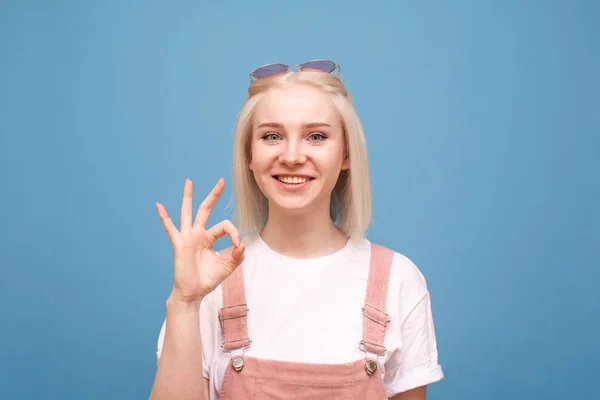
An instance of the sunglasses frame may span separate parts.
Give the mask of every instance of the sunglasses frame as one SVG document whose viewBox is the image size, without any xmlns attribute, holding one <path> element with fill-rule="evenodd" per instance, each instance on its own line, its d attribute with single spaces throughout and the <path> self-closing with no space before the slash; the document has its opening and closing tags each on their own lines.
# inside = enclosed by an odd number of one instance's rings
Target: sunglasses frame
<svg viewBox="0 0 600 400">
<path fill-rule="evenodd" d="M 330 74 L 337 69 L 337 75 L 341 80 L 341 70 L 340 66 L 336 63 L 330 60 L 324 59 L 316 59 L 307 61 L 301 64 L 293 63 L 288 65 L 279 63 L 266 64 L 256 68 L 253 72 L 249 74 L 250 82 L 252 82 L 255 80 L 262 79 L 281 74 L 285 72 L 289 71 L 290 67 L 295 66 L 299 67 L 302 72 L 307 64 L 317 62 L 327 62 L 333 64 L 333 68 L 329 71 L 321 70 L 316 70 L 321 72 Z M 253 75 L 258 71 L 263 68 L 272 66 L 276 66 L 276 65 L 284 67 L 285 71 L 268 75 L 258 78 Z"/>
</svg>

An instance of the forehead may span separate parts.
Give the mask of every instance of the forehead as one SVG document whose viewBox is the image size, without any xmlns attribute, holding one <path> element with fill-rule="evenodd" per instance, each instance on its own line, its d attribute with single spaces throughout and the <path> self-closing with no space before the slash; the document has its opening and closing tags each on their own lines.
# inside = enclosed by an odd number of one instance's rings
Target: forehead
<svg viewBox="0 0 600 400">
<path fill-rule="evenodd" d="M 290 126 L 314 122 L 320 122 L 327 123 L 333 126 L 339 124 L 339 115 L 330 95 L 320 89 L 305 85 L 294 85 L 289 87 L 272 89 L 264 93 L 255 110 L 254 121 L 255 126 L 262 123 L 269 122 L 275 122 Z"/>
</svg>

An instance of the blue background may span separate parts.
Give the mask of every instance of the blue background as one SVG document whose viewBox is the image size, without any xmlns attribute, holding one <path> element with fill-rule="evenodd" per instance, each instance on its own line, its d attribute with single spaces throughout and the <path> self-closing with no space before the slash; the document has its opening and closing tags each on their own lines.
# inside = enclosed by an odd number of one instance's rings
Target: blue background
<svg viewBox="0 0 600 400">
<path fill-rule="evenodd" d="M 432 295 L 440 357 L 446 379 L 429 387 L 429 399 L 596 399 L 600 349 L 600 214 L 598 209 L 600 190 L 600 4 L 593 1 L 331 1 L 36 1 L 1 1 L 0 6 L 0 174 L 2 185 L 0 224 L 0 399 L 145 399 L 154 380 L 156 343 L 172 281 L 172 248 L 153 204 L 159 200 L 177 220 L 185 177 L 196 184 L 195 207 L 221 175 L 230 180 L 233 127 L 248 84 L 248 74 L 257 66 L 272 62 L 290 63 L 325 57 L 340 63 L 343 78 L 353 96 L 367 134 L 374 189 L 375 217 L 368 237 L 410 257 L 426 276 Z M 214 223 L 229 216 L 230 186 L 210 219 Z"/>
</svg>

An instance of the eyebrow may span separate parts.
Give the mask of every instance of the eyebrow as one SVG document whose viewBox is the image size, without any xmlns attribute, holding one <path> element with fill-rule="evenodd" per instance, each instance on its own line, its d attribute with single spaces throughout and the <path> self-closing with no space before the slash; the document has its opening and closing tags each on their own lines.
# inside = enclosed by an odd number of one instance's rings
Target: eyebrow
<svg viewBox="0 0 600 400">
<path fill-rule="evenodd" d="M 312 122 L 314 123 L 306 123 L 301 126 L 304 128 L 327 127 L 330 128 L 332 126 L 326 123 L 316 122 Z M 262 123 L 257 127 L 260 128 L 266 127 L 275 128 L 283 128 L 283 124 L 274 122 L 265 122 L 267 123 Z"/>
</svg>

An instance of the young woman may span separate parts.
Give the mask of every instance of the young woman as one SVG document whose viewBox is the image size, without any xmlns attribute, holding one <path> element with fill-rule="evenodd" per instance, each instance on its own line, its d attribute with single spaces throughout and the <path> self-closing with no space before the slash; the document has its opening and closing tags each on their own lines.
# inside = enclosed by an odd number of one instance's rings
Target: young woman
<svg viewBox="0 0 600 400">
<path fill-rule="evenodd" d="M 423 275 L 407 257 L 366 240 L 365 234 L 371 218 L 371 197 L 365 141 L 360 121 L 340 77 L 339 66 L 330 61 L 318 60 L 300 65 L 298 71 L 289 71 L 288 66 L 280 64 L 262 66 L 251 74 L 251 84 L 236 127 L 233 157 L 233 187 L 236 203 L 237 228 L 228 220 L 206 228 L 207 220 L 226 184 L 221 178 L 192 218 L 193 182 L 185 181 L 179 231 L 163 206 L 157 203 L 157 210 L 174 248 L 174 286 L 166 304 L 166 319 L 158 337 L 158 367 L 150 399 L 425 399 L 426 385 L 444 379 L 438 359 L 429 293 Z M 214 241 L 227 234 L 234 245 L 218 253 L 213 250 Z"/>
</svg>

